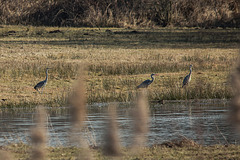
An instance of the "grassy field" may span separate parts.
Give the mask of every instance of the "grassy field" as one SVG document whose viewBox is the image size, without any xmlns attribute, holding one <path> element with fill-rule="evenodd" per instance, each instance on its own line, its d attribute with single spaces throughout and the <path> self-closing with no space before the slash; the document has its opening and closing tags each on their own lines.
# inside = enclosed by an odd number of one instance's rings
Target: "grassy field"
<svg viewBox="0 0 240 160">
<path fill-rule="evenodd" d="M 62 106 L 68 104 L 69 96 L 76 87 L 75 95 L 80 95 L 72 98 L 72 123 L 78 123 L 82 125 L 85 109 L 83 90 L 81 84 L 79 90 L 75 85 L 78 77 L 82 77 L 86 92 L 87 102 L 92 103 L 96 102 L 131 101 L 136 98 L 136 86 L 144 80 L 149 79 L 151 73 L 157 73 L 156 79 L 147 90 L 149 101 L 161 100 L 230 98 L 234 95 L 231 86 L 231 74 L 236 66 L 239 52 L 240 29 L 214 29 L 210 30 L 194 28 L 153 28 L 149 29 L 99 28 L 67 28 L 20 26 L 0 26 L 0 93 L 0 107 L 20 107 L 35 106 L 41 104 L 45 106 Z M 189 140 L 181 142 L 176 142 L 142 148 L 137 154 L 131 153 L 129 148 L 122 148 L 119 159 L 236 159 L 240 158 L 239 145 L 227 145 L 201 146 Z M 84 153 L 92 154 L 93 159 L 114 159 L 104 155 L 101 148 L 91 148 L 86 151 L 82 148 L 68 147 L 48 147 L 46 152 L 43 150 L 39 151 L 47 140 L 45 136 L 40 134 L 38 127 L 31 135 L 32 142 L 31 146 L 24 144 L 16 144 L 0 147 L 0 155 L 12 156 L 18 159 L 28 159 L 33 154 L 40 156 L 45 153 L 51 159 L 76 159 Z M 147 120 L 141 121 L 147 113 L 145 109 L 137 108 L 142 112 L 135 116 L 136 125 L 134 125 L 136 131 L 140 131 L 140 135 L 146 134 Z M 41 95 L 33 89 L 34 85 L 45 78 L 45 71 L 47 67 L 53 68 L 49 71 L 49 82 Z M 193 65 L 192 81 L 187 88 L 181 88 L 183 79 L 189 72 L 189 64 Z M 79 69 L 84 67 L 85 71 L 80 75 Z M 40 120 L 44 126 L 44 119 L 39 115 Z M 112 130 L 117 129 L 112 121 Z M 137 138 L 138 132 L 134 133 Z"/>
<path fill-rule="evenodd" d="M 21 26 L 6 26 L 4 25 L 0 27 L 0 78 L 0 99 L 8 99 L 5 101 L 1 101 L 0 106 L 30 106 L 38 104 L 43 104 L 51 106 L 60 106 L 67 103 L 69 94 L 72 90 L 75 82 L 79 75 L 78 74 L 79 67 L 85 67 L 86 71 L 84 75 L 85 83 L 87 91 L 88 103 L 101 102 L 124 101 L 131 101 L 136 93 L 136 86 L 146 79 L 149 79 L 152 72 L 158 74 L 153 84 L 148 88 L 149 100 L 195 99 L 206 98 L 232 98 L 232 93 L 230 79 L 230 75 L 234 67 L 239 53 L 240 29 L 212 29 L 212 30 L 193 28 L 189 29 L 185 28 L 128 29 L 118 28 L 67 28 L 45 27 Z M 52 68 L 49 72 L 49 81 L 42 94 L 37 93 L 33 88 L 36 83 L 45 79 L 45 69 L 48 67 Z M 193 74 L 191 83 L 187 88 L 183 89 L 181 87 L 183 79 L 189 72 L 189 65 L 193 63 Z"/>
<path fill-rule="evenodd" d="M 150 147 L 146 147 L 142 148 L 138 155 L 130 153 L 128 148 L 123 148 L 120 156 L 116 157 L 107 156 L 102 154 L 101 148 L 93 149 L 88 150 L 91 155 L 93 159 L 104 160 L 117 159 L 140 160 L 147 160 L 166 159 L 177 160 L 182 159 L 186 160 L 199 159 L 206 159 L 210 160 L 217 159 L 239 159 L 240 155 L 240 146 L 231 145 L 227 146 L 220 145 L 208 146 L 200 146 L 190 141 L 189 142 L 173 143 L 171 145 L 167 144 L 161 145 L 157 145 Z M 84 154 L 84 150 L 74 147 L 48 147 L 45 152 L 48 158 L 52 160 L 67 159 L 74 160 L 78 157 L 83 158 Z M 24 144 L 17 144 L 1 147 L 0 153 L 5 159 L 9 159 L 13 160 L 13 157 L 18 157 L 18 159 L 24 160 L 29 159 L 29 151 L 31 151 L 31 147 Z"/>
</svg>

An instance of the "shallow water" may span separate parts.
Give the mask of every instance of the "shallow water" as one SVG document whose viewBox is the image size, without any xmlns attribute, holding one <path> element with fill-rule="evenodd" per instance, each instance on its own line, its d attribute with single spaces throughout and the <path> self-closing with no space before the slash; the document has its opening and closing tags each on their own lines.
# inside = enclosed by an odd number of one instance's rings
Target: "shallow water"
<svg viewBox="0 0 240 160">
<path fill-rule="evenodd" d="M 183 137 L 191 139 L 200 144 L 206 145 L 221 144 L 240 144 L 240 134 L 236 133 L 232 125 L 228 122 L 229 102 L 224 100 L 200 100 L 196 101 L 168 101 L 163 104 L 150 103 L 150 113 L 149 132 L 147 136 L 148 140 L 147 145 L 160 144 L 164 142 Z M 19 142 L 30 143 L 30 129 L 35 125 L 34 121 L 35 111 L 34 109 L 21 109 L 2 109 L 0 113 L 0 145 Z M 67 107 L 52 109 L 48 108 L 48 136 L 49 140 L 48 145 L 53 146 L 70 145 L 74 144 L 70 140 L 71 127 L 69 111 Z M 83 134 L 91 145 L 101 145 L 104 141 L 104 132 L 106 128 L 107 110 L 107 104 L 95 104 L 88 107 L 88 116 L 85 123 L 87 127 L 84 128 Z M 117 120 L 119 128 L 119 135 L 121 139 L 121 143 L 125 146 L 130 145 L 133 137 L 132 130 L 132 125 L 131 110 L 133 109 L 134 105 L 127 103 L 119 103 L 117 109 Z"/>
</svg>

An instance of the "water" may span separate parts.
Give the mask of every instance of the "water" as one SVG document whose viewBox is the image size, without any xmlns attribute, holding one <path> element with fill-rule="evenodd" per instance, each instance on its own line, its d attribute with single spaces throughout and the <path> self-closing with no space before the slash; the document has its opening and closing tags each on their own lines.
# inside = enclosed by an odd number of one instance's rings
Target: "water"
<svg viewBox="0 0 240 160">
<path fill-rule="evenodd" d="M 150 117 L 148 139 L 147 145 L 159 144 L 183 137 L 194 140 L 196 142 L 203 145 L 224 144 L 240 144 L 240 134 L 238 135 L 228 120 L 229 102 L 222 100 L 202 100 L 200 101 L 169 101 L 164 104 L 158 104 L 152 103 L 150 109 Z M 34 124 L 35 109 L 18 109 L 2 109 L 0 113 L 0 145 L 5 145 L 11 143 L 20 143 L 18 142 L 30 143 L 30 131 Z M 69 141 L 71 129 L 70 117 L 68 108 L 48 109 L 48 130 L 49 146 L 68 146 L 73 144 Z M 85 123 L 87 127 L 84 128 L 83 134 L 91 145 L 100 145 L 105 141 L 103 140 L 107 117 L 106 108 L 107 104 L 95 104 L 88 107 L 88 116 Z M 133 105 L 126 103 L 119 103 L 117 110 L 117 120 L 119 127 L 119 137 L 120 135 L 122 145 L 126 146 L 130 145 L 133 137 L 132 130 L 132 123 L 131 112 L 133 108 Z"/>
</svg>

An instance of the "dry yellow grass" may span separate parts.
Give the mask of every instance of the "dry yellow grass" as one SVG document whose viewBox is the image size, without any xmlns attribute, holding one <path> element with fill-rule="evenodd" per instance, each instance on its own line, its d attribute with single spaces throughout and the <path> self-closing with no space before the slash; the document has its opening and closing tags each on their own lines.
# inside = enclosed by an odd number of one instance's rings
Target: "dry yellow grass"
<svg viewBox="0 0 240 160">
<path fill-rule="evenodd" d="M 150 147 L 144 147 L 142 151 L 137 155 L 129 155 L 129 148 L 123 148 L 124 153 L 120 159 L 132 160 L 133 159 L 147 159 L 151 160 L 160 159 L 171 159 L 175 160 L 184 159 L 207 159 L 211 160 L 218 159 L 239 159 L 240 153 L 239 151 L 240 147 L 239 145 L 232 145 L 226 146 L 222 145 L 204 146 L 195 145 L 195 144 L 191 142 L 186 141 L 181 143 L 181 145 L 176 144 L 172 143 L 172 147 L 168 147 L 167 145 L 158 145 Z M 64 158 L 67 159 L 76 159 L 75 154 L 81 152 L 82 150 L 81 148 L 71 147 L 48 147 L 48 158 L 52 160 L 56 160 Z M 28 159 L 28 154 L 27 149 L 28 151 L 29 146 L 22 144 L 17 144 L 15 145 L 6 146 L 0 149 L 2 150 L 6 150 L 10 151 L 6 154 L 13 154 L 17 159 L 21 159 L 25 160 Z M 107 157 L 102 154 L 101 149 L 91 149 L 90 151 L 93 153 L 94 159 L 100 160 L 104 159 L 108 160 L 112 160 L 114 157 Z"/>
<path fill-rule="evenodd" d="M 133 34 L 131 30 L 110 28 L 111 32 L 104 32 L 108 29 L 70 28 L 64 28 L 20 26 L 4 26 L 0 31 L 1 38 L 0 45 L 0 98 L 8 100 L 0 102 L 4 106 L 18 105 L 45 104 L 53 106 L 57 106 L 65 104 L 72 87 L 73 82 L 77 79 L 79 66 L 83 61 L 88 67 L 88 77 L 85 77 L 88 102 L 119 101 L 127 101 L 132 100 L 132 93 L 135 92 L 135 86 L 149 77 L 152 72 L 160 74 L 149 88 L 149 97 L 152 99 L 174 99 L 197 98 L 227 98 L 231 96 L 230 86 L 228 84 L 228 75 L 232 70 L 235 60 L 238 55 L 237 36 L 240 32 L 238 30 L 226 31 L 222 30 L 210 31 L 205 31 L 173 29 L 138 30 Z M 212 90 L 223 94 L 213 94 L 204 97 L 198 93 L 191 93 L 192 97 L 186 94 L 178 88 L 181 84 L 184 77 L 188 72 L 188 65 L 193 63 L 193 78 L 189 90 L 197 87 L 199 81 L 205 82 L 202 84 L 211 85 Z M 45 67 L 53 68 L 49 72 L 49 80 L 42 95 L 38 94 L 33 88 L 34 85 L 45 78 Z M 198 32 L 202 32 L 202 41 L 188 38 L 198 36 Z M 49 34 L 48 31 L 59 29 L 64 33 L 54 34 Z M 226 34 L 226 40 L 220 39 L 219 34 Z M 7 33 L 12 30 L 16 32 L 13 36 Z M 182 37 L 178 36 L 185 36 L 186 41 L 179 41 Z M 204 43 L 211 40 L 215 43 Z M 168 38 L 170 42 L 163 42 Z M 166 37 L 170 34 L 173 37 Z M 224 43 L 227 39 L 229 43 Z M 211 32 L 212 36 L 208 36 Z M 231 36 L 228 36 L 228 31 Z"/>
</svg>

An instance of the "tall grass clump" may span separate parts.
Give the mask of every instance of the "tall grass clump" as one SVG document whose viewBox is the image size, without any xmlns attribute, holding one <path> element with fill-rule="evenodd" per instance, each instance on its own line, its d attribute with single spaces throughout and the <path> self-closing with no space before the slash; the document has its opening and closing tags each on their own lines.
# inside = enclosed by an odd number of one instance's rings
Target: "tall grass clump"
<svg viewBox="0 0 240 160">
<path fill-rule="evenodd" d="M 132 116 L 133 120 L 133 135 L 134 135 L 132 144 L 131 148 L 133 152 L 133 153 L 137 153 L 138 150 L 145 146 L 145 144 L 147 140 L 147 133 L 149 129 L 149 106 L 147 98 L 147 90 L 145 89 L 141 90 L 137 93 L 136 105 L 134 109 L 133 110 Z"/>
<path fill-rule="evenodd" d="M 83 126 L 83 121 L 85 120 L 86 116 L 86 104 L 85 87 L 83 77 L 83 70 L 81 70 L 80 73 L 81 75 L 77 81 L 73 89 L 70 99 L 70 107 L 71 121 L 73 125 L 73 128 L 78 128 Z"/>
<path fill-rule="evenodd" d="M 15 160 L 10 152 L 0 150 L 0 159 L 3 160 Z"/>
<path fill-rule="evenodd" d="M 102 73 L 105 75 L 130 75 L 147 73 L 151 73 L 156 72 L 154 73 L 163 72 L 170 72 L 168 71 L 175 72 L 180 71 L 181 69 L 183 70 L 185 66 L 185 64 L 172 64 L 159 61 L 155 60 L 154 62 L 139 62 L 131 63 L 127 62 L 121 63 L 123 62 L 118 63 L 100 64 L 94 64 L 89 66 L 89 71 L 95 72 L 98 73 Z"/>
<path fill-rule="evenodd" d="M 84 69 L 85 68 L 81 67 L 79 73 L 79 77 L 74 87 L 71 95 L 69 101 L 70 99 L 70 111 L 72 127 L 71 132 L 70 139 L 72 143 L 78 146 L 81 146 L 82 148 L 81 152 L 77 155 L 78 159 L 90 160 L 93 159 L 93 158 L 89 149 L 89 147 L 86 140 L 83 137 L 81 133 L 82 129 L 83 131 L 84 122 L 86 119 L 86 97 L 85 93 L 86 93 L 84 77 Z"/>
<path fill-rule="evenodd" d="M 116 112 L 116 108 L 115 104 L 110 104 L 108 108 L 108 116 L 106 130 L 105 137 L 104 151 L 105 154 L 111 156 L 119 156 L 121 154 L 120 141 L 118 134 L 118 126 L 116 120 L 117 117 Z"/>
<path fill-rule="evenodd" d="M 231 122 L 235 125 L 239 132 L 240 130 L 240 60 L 238 57 L 238 63 L 234 72 L 232 75 L 232 84 L 234 95 L 233 99 L 232 100 L 231 108 L 230 117 Z"/>
<path fill-rule="evenodd" d="M 47 118 L 46 113 L 43 107 L 42 106 L 38 106 L 40 107 L 37 107 L 35 120 L 36 124 L 36 127 L 32 129 L 31 135 L 32 145 L 32 154 L 30 159 L 39 160 L 46 160 L 46 143 L 47 139 L 46 132 L 47 134 L 46 128 L 46 124 Z"/>
<path fill-rule="evenodd" d="M 20 60 L 7 60 L 5 65 L 1 66 L 2 72 L 6 72 L 4 74 L 8 75 L 12 78 L 24 77 L 28 76 L 29 77 L 37 77 L 37 78 L 41 77 L 45 77 L 45 69 L 46 67 L 50 67 L 51 69 L 50 75 L 49 73 L 50 78 L 55 76 L 56 77 L 62 79 L 67 79 L 71 78 L 73 79 L 77 77 L 77 74 L 79 66 L 77 63 L 71 63 L 63 61 L 56 61 L 48 62 L 48 60 L 44 59 L 40 60 L 42 61 L 35 61 L 37 60 L 32 61 L 28 61 L 24 62 Z"/>
</svg>

